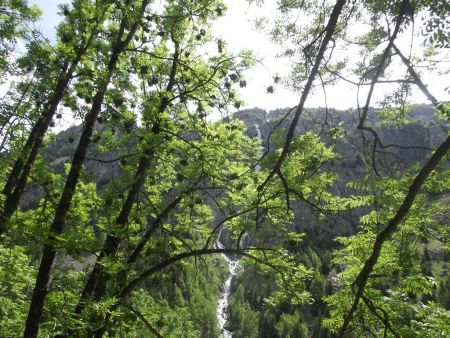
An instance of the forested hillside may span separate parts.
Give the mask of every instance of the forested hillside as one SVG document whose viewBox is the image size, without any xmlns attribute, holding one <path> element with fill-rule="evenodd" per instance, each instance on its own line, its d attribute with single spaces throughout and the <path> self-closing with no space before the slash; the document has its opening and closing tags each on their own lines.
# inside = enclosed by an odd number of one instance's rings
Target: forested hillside
<svg viewBox="0 0 450 338">
<path fill-rule="evenodd" d="M 292 201 L 294 219 L 287 227 L 292 231 L 305 234 L 300 245 L 293 245 L 287 241 L 285 248 L 296 256 L 300 262 L 314 269 L 313 274 L 308 282 L 308 289 L 315 301 L 298 307 L 285 301 L 278 306 L 267 306 L 264 300 L 274 291 L 275 285 L 274 280 L 252 265 L 246 267 L 233 282 L 230 303 L 230 322 L 228 327 L 233 333 L 233 337 L 329 337 L 331 333 L 320 324 L 329 314 L 329 309 L 323 299 L 341 287 L 337 276 L 343 267 L 333 261 L 333 257 L 343 246 L 335 239 L 341 236 L 355 235 L 360 229 L 360 217 L 366 215 L 370 209 L 366 205 L 356 206 L 335 214 L 323 213 L 315 206 L 303 201 Z M 334 123 L 349 132 L 357 122 L 357 115 L 355 111 L 341 111 L 330 109 L 305 109 L 302 121 L 298 124 L 295 135 L 299 137 L 309 132 L 321 134 L 321 139 L 327 144 L 333 144 L 340 156 L 325 164 L 322 168 L 335 173 L 338 177 L 332 188 L 333 193 L 348 197 L 354 197 L 366 189 L 364 185 L 354 186 L 352 182 L 363 182 L 366 174 L 362 139 L 346 132 L 337 137 L 333 136 L 337 131 L 333 128 L 321 133 L 323 117 L 327 113 Z M 391 153 L 381 154 L 378 158 L 380 171 L 388 174 L 397 170 L 403 170 L 417 161 L 423 161 L 426 157 L 428 148 L 436 147 L 436 141 L 448 134 L 448 124 L 443 120 L 435 120 L 431 118 L 435 112 L 431 106 L 418 105 L 409 113 L 412 121 L 400 127 L 384 126 L 379 134 L 381 142 L 395 144 L 408 149 L 394 149 L 395 155 Z M 435 285 L 430 294 L 421 294 L 422 299 L 439 303 L 448 310 L 449 262 L 449 254 L 444 242 L 434 233 L 431 239 L 417 238 L 408 252 L 416 257 L 419 271 L 434 279 Z M 282 109 L 268 112 L 258 109 L 244 110 L 233 115 L 245 121 L 250 136 L 257 136 L 257 129 L 261 130 L 262 142 L 268 152 L 276 151 L 276 139 L 268 139 L 271 131 L 283 138 L 286 134 L 285 126 L 289 126 L 289 117 L 274 129 L 269 128 L 270 124 L 275 126 L 290 109 Z M 448 210 L 448 189 L 429 197 L 442 203 L 444 210 Z M 448 234 L 448 211 L 440 215 L 436 215 Z M 372 110 L 368 118 L 371 124 L 379 126 L 378 112 Z M 404 333 L 403 336 L 415 336 L 410 333 Z M 413 143 L 416 147 L 407 147 Z M 427 231 L 433 232 L 431 226 Z"/>
<path fill-rule="evenodd" d="M 265 62 L 250 50 L 234 51 L 213 29 L 214 22 L 226 15 L 228 1 L 75 0 L 60 4 L 54 41 L 45 38 L 37 24 L 42 11 L 23 0 L 0 1 L 0 206 L 0 337 L 450 337 L 449 116 L 448 84 L 438 80 L 449 74 L 450 8 L 446 1 L 407 0 L 395 1 L 278 1 L 270 17 L 257 20 L 256 26 L 279 45 L 279 56 L 293 66 L 290 74 L 269 76 L 264 89 L 254 95 L 270 97 L 283 87 L 299 97 L 297 106 L 269 111 L 249 107 L 239 94 L 256 85 L 248 73 Z M 345 84 L 353 87 L 352 96 L 341 95 L 352 109 L 338 110 L 328 106 L 327 93 Z M 322 108 L 307 108 L 310 97 L 324 96 Z M 264 1 L 248 1 L 246 6 L 264 6 Z"/>
</svg>

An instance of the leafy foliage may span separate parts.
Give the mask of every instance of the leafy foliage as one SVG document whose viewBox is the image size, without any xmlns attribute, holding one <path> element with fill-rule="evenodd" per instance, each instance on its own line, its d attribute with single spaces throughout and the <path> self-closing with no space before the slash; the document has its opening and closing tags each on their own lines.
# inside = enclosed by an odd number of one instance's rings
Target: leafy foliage
<svg viewBox="0 0 450 338">
<path fill-rule="evenodd" d="M 242 270 L 233 281 L 226 328 L 239 337 L 324 337 L 335 334 L 356 336 L 439 337 L 449 335 L 449 279 L 445 272 L 449 265 L 448 190 L 450 175 L 448 168 L 448 102 L 437 100 L 422 81 L 417 65 L 429 67 L 448 45 L 448 5 L 441 1 L 324 1 L 320 7 L 313 1 L 278 1 L 279 15 L 270 31 L 274 41 L 284 43 L 282 55 L 296 61 L 290 77 L 282 80 L 277 74 L 266 88 L 270 95 L 281 82 L 302 93 L 299 107 L 250 122 L 228 112 L 242 106 L 238 89 L 246 87 L 245 70 L 255 63 L 250 50 L 230 54 L 223 39 L 215 37 L 210 25 L 226 11 L 226 2 L 216 0 L 151 2 L 147 0 L 127 1 L 76 0 L 60 6 L 61 19 L 53 45 L 44 39 L 29 25 L 38 19 L 40 11 L 24 1 L 4 1 L 0 8 L 0 78 L 10 82 L 0 105 L 0 185 L 2 189 L 0 217 L 0 336 L 13 336 L 25 330 L 25 336 L 110 336 L 219 337 L 216 302 L 228 270 L 219 253 L 241 258 Z M 331 109 L 303 109 L 310 91 L 341 81 L 369 88 L 365 105 L 340 115 Z M 398 43 L 419 16 L 423 16 L 424 55 L 405 58 Z M 436 108 L 436 115 L 413 117 L 419 107 L 410 102 L 413 87 L 418 87 Z M 374 113 L 370 108 L 374 87 L 382 83 L 396 84 Z M 65 118 L 84 122 L 57 136 L 50 131 L 57 124 L 63 125 Z M 340 52 L 356 47 L 358 58 L 350 63 Z M 410 134 L 409 143 L 394 144 L 392 135 Z M 369 28 L 355 34 L 348 28 L 357 22 Z M 395 67 L 405 69 L 400 79 L 389 77 Z M 250 137 L 252 128 L 256 128 L 257 139 Z M 299 10 L 307 21 L 298 20 Z"/>
</svg>

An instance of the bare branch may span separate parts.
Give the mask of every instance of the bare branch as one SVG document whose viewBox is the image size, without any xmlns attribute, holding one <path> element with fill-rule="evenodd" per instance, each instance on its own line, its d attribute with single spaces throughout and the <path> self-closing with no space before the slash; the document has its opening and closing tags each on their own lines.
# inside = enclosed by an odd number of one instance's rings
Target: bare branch
<svg viewBox="0 0 450 338">
<path fill-rule="evenodd" d="M 314 81 L 319 71 L 319 68 L 322 62 L 329 43 L 332 40 L 339 17 L 346 2 L 345 0 L 337 0 L 329 19 L 325 31 L 326 33 L 324 37 L 320 48 L 315 59 L 313 67 L 303 90 L 299 104 L 296 109 L 295 114 L 288 132 L 286 138 L 285 144 L 281 153 L 274 167 L 265 180 L 257 189 L 261 192 L 275 174 L 279 171 L 283 162 L 287 155 L 294 136 L 294 133 L 300 117 L 303 111 L 306 100 L 312 87 Z"/>
</svg>

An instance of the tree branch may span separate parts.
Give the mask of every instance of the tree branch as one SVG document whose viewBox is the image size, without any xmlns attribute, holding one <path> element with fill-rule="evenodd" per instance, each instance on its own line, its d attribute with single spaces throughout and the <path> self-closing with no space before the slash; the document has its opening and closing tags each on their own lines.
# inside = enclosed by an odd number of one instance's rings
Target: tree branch
<svg viewBox="0 0 450 338">
<path fill-rule="evenodd" d="M 449 151 L 450 147 L 450 136 L 448 136 L 446 140 L 441 144 L 416 176 L 413 182 L 409 187 L 408 192 L 394 217 L 389 222 L 385 229 L 378 234 L 373 247 L 372 252 L 357 277 L 354 283 L 356 287 L 356 292 L 354 301 L 348 313 L 340 330 L 339 337 L 343 337 L 350 323 L 351 318 L 357 309 L 359 301 L 362 298 L 369 276 L 377 262 L 381 252 L 383 244 L 387 241 L 390 236 L 396 231 L 398 226 L 407 215 L 413 203 L 423 184 L 430 174 Z"/>
<path fill-rule="evenodd" d="M 319 68 L 322 62 L 329 43 L 332 40 L 339 17 L 346 2 L 345 0 L 337 0 L 329 19 L 325 31 L 326 33 L 314 62 L 311 72 L 309 75 L 303 91 L 301 97 L 299 104 L 296 109 L 295 114 L 290 126 L 283 149 L 275 165 L 263 183 L 258 187 L 258 191 L 262 191 L 275 174 L 279 171 L 283 162 L 287 155 L 294 136 L 294 133 L 300 117 L 303 111 L 306 100 L 312 87 L 314 81 L 319 71 Z"/>
</svg>

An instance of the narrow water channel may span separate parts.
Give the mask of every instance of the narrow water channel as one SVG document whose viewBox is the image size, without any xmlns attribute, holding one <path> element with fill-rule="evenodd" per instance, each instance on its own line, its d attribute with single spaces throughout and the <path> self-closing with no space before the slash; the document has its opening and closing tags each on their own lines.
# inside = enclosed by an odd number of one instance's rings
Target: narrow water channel
<svg viewBox="0 0 450 338">
<path fill-rule="evenodd" d="M 221 333 L 220 338 L 232 338 L 232 333 L 225 328 L 227 320 L 228 312 L 228 300 L 230 293 L 231 282 L 234 276 L 236 275 L 239 264 L 239 260 L 233 260 L 225 254 L 220 254 L 228 264 L 229 271 L 229 275 L 223 284 L 222 291 L 218 300 L 217 315 L 219 327 Z M 218 236 L 219 240 L 216 241 L 216 246 L 219 248 L 224 248 L 223 244 L 220 241 L 221 236 L 222 228 Z M 262 141 L 261 131 L 258 126 L 255 126 L 257 131 L 257 137 Z M 245 242 L 248 239 L 246 234 L 241 240 Z M 256 172 L 260 170 L 260 165 L 258 164 L 255 168 Z M 247 243 L 243 246 L 241 245 L 244 243 L 240 243 L 242 248 L 247 246 Z"/>
<path fill-rule="evenodd" d="M 222 254 L 222 256 L 228 264 L 229 272 L 229 276 L 225 281 L 223 285 L 222 291 L 218 300 L 217 315 L 219 326 L 221 333 L 220 337 L 227 338 L 231 338 L 232 336 L 231 332 L 225 329 L 225 325 L 227 321 L 228 300 L 230 293 L 230 288 L 232 279 L 236 274 L 236 270 L 239 264 L 239 261 L 230 259 L 226 254 Z"/>
</svg>

